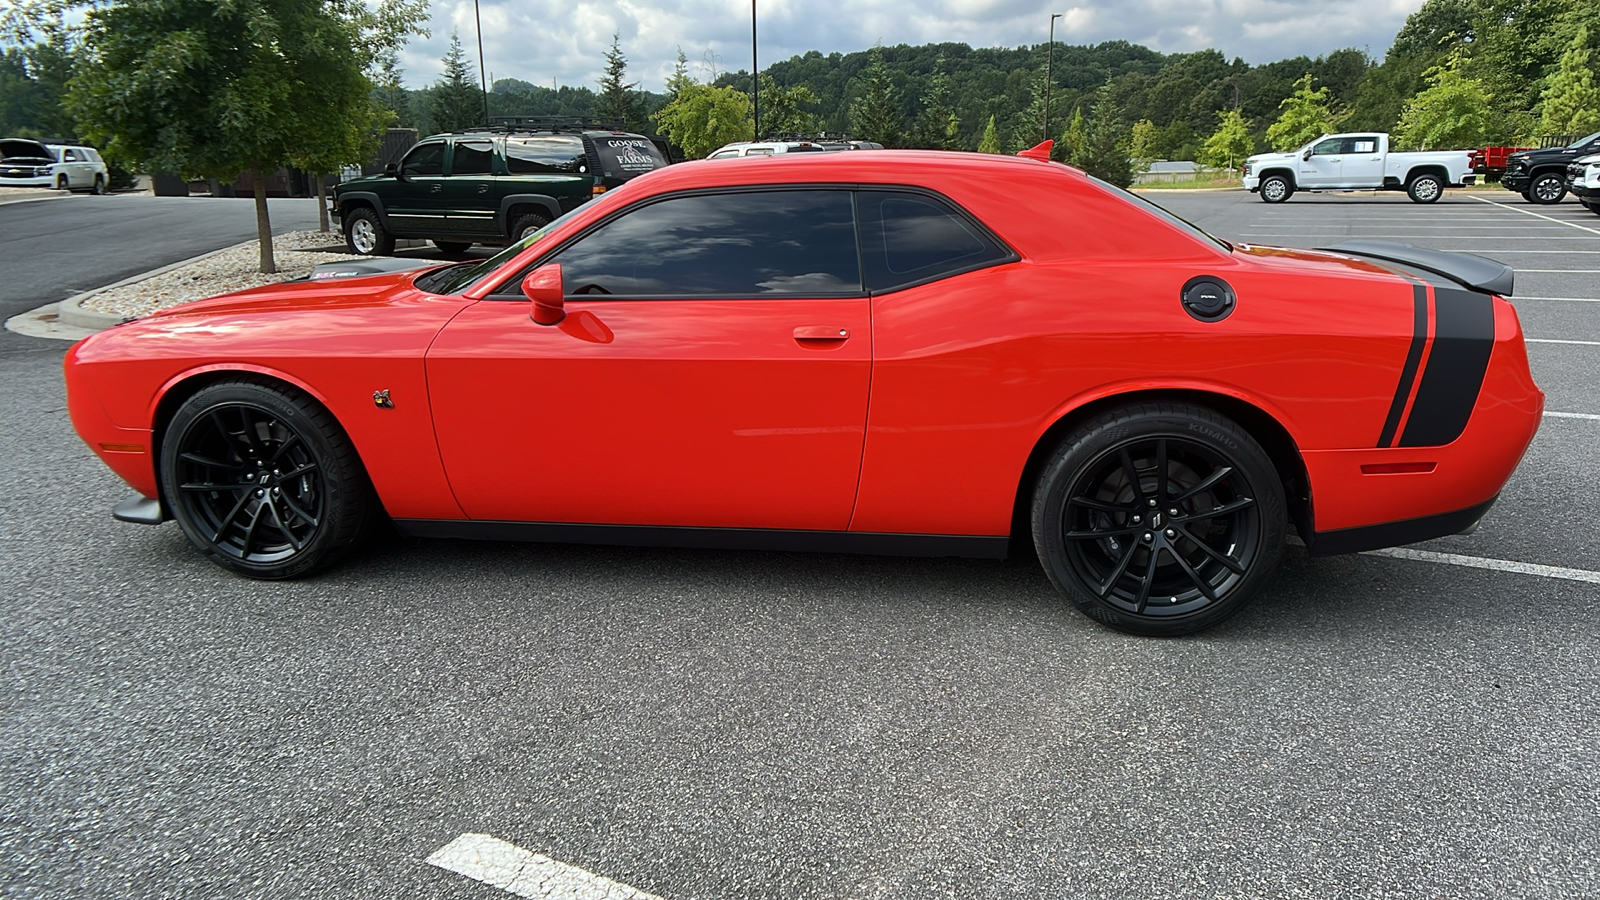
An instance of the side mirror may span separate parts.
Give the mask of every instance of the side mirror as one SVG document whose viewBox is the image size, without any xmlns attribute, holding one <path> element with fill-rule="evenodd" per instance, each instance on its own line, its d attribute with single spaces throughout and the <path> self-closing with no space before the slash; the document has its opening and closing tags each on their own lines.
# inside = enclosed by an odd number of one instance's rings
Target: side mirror
<svg viewBox="0 0 1600 900">
<path fill-rule="evenodd" d="M 385 165 L 384 174 L 393 177 L 398 177 L 399 173 L 398 164 L 391 162 Z"/>
<path fill-rule="evenodd" d="M 532 302 L 530 316 L 535 323 L 548 326 L 556 325 L 565 319 L 563 283 L 560 263 L 551 263 L 534 270 L 522 281 L 522 291 Z"/>
<path fill-rule="evenodd" d="M 1306 149 L 1302 155 L 1302 160 L 1308 161 L 1313 155 L 1313 149 Z"/>
</svg>

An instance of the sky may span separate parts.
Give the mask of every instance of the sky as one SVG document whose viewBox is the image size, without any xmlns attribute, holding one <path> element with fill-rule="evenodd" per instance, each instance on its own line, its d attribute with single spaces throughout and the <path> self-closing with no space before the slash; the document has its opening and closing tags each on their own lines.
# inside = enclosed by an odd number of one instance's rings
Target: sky
<svg viewBox="0 0 1600 900">
<path fill-rule="evenodd" d="M 1123 39 L 1167 53 L 1213 48 L 1255 64 L 1301 55 L 1319 56 L 1344 47 L 1364 49 L 1380 60 L 1406 17 L 1419 8 L 1423 0 L 1059 0 L 1033 0 L 756 0 L 760 67 L 809 51 L 850 53 L 882 45 L 963 42 L 975 47 L 1015 47 L 1046 42 L 1051 13 L 1063 14 L 1055 23 L 1055 40 L 1072 45 Z M 648 90 L 661 91 L 680 47 L 689 60 L 691 75 L 707 81 L 717 73 L 751 68 L 751 6 L 748 0 L 480 0 L 485 66 L 492 79 L 511 77 L 542 85 L 596 86 L 614 31 L 629 62 L 628 78 Z M 417 89 L 437 79 L 452 30 L 458 33 L 476 72 L 477 48 L 473 0 L 434 0 L 429 38 L 414 37 L 401 57 L 405 85 Z"/>
</svg>

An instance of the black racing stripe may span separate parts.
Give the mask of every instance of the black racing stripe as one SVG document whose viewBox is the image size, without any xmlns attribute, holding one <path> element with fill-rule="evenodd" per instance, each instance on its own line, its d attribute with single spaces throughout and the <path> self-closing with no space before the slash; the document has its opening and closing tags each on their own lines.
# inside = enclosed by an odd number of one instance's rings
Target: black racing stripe
<svg viewBox="0 0 1600 900">
<path fill-rule="evenodd" d="M 1394 397 L 1377 444 L 1381 448 L 1389 447 L 1393 441 L 1413 385 L 1426 343 L 1428 327 L 1428 315 L 1426 289 L 1423 284 L 1414 284 L 1414 315 L 1413 336 Z"/>
<path fill-rule="evenodd" d="M 1423 373 L 1415 402 L 1399 444 L 1404 447 L 1447 445 L 1462 434 L 1476 404 L 1493 347 L 1495 331 L 1493 298 L 1489 295 L 1453 288 L 1435 287 L 1435 335 L 1427 366 Z"/>
</svg>

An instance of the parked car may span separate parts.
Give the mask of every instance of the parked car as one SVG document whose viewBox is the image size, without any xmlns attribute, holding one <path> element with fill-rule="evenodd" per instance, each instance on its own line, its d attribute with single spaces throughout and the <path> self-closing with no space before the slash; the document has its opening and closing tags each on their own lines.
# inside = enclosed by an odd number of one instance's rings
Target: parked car
<svg viewBox="0 0 1600 900">
<path fill-rule="evenodd" d="M 1567 187 L 1577 197 L 1583 206 L 1600 216 L 1600 152 L 1578 159 L 1568 165 L 1568 176 Z"/>
<path fill-rule="evenodd" d="M 1220 622 L 1265 588 L 1293 524 L 1314 556 L 1411 543 L 1471 529 L 1493 503 L 1540 425 L 1543 396 L 1532 380 L 1511 293 L 1512 270 L 1485 258 L 1361 240 L 1320 252 L 1228 244 L 1084 172 L 1043 159 L 946 152 L 885 151 L 685 163 L 639 177 L 487 259 L 415 270 L 272 285 L 165 310 L 85 339 L 65 359 L 68 406 L 79 435 L 136 493 L 115 515 L 147 524 L 173 517 L 197 549 L 235 573 L 273 579 L 307 575 L 336 561 L 380 515 L 411 536 L 997 557 L 1027 545 L 1065 596 L 1095 620 L 1133 633 L 1183 634 Z"/>
<path fill-rule="evenodd" d="M 66 190 L 106 194 L 109 184 L 108 168 L 96 149 L 84 145 L 20 138 L 0 139 L 0 186 L 38 186 Z"/>
<path fill-rule="evenodd" d="M 476 243 L 501 244 L 518 239 L 593 198 L 639 175 L 667 165 L 667 159 L 649 138 L 591 122 L 577 121 L 566 124 L 512 125 L 435 135 L 420 141 L 384 174 L 347 181 L 335 186 L 333 203 L 352 254 L 391 255 L 397 238 L 429 239 L 445 252 L 460 253 Z"/>
<path fill-rule="evenodd" d="M 1243 168 L 1243 185 L 1269 203 L 1286 202 L 1297 191 L 1402 190 L 1416 203 L 1437 202 L 1447 187 L 1473 183 L 1473 151 L 1390 152 L 1390 135 L 1382 133 L 1327 134 L 1293 152 L 1264 154 L 1248 157 Z"/>
<path fill-rule="evenodd" d="M 872 149 L 883 150 L 882 144 L 876 142 L 844 139 L 802 139 L 753 142 L 733 142 L 711 153 L 707 159 L 723 159 L 758 156 L 771 156 L 789 153 L 820 152 Z"/>
<path fill-rule="evenodd" d="M 1563 147 L 1521 151 L 1511 154 L 1506 171 L 1500 182 L 1505 188 L 1521 194 L 1528 202 L 1539 204 L 1552 204 L 1560 202 L 1567 194 L 1567 166 L 1578 157 L 1600 152 L 1600 132 L 1595 132 Z"/>
</svg>

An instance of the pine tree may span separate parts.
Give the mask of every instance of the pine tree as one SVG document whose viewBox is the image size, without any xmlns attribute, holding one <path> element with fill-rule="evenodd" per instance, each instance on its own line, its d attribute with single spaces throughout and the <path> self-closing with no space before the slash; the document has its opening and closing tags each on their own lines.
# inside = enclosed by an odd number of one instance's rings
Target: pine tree
<svg viewBox="0 0 1600 900">
<path fill-rule="evenodd" d="M 1549 79 L 1541 99 L 1541 116 L 1539 130 L 1542 135 L 1583 135 L 1600 128 L 1600 91 L 1595 84 L 1588 45 L 1588 28 L 1580 24 L 1573 41 L 1561 58 L 1558 69 Z"/>
<path fill-rule="evenodd" d="M 913 129 L 912 145 L 920 148 L 953 150 L 957 148 L 959 140 L 959 118 L 953 110 L 952 91 L 948 75 L 945 71 L 945 58 L 942 53 L 937 57 L 935 68 L 923 97 L 923 107 Z"/>
<path fill-rule="evenodd" d="M 863 71 L 863 92 L 850 104 L 850 116 L 855 138 L 879 142 L 886 147 L 896 147 L 901 144 L 903 127 L 899 106 L 899 92 L 885 63 L 882 46 L 877 44 L 870 52 L 868 65 Z"/>
<path fill-rule="evenodd" d="M 612 45 L 606 54 L 606 71 L 602 79 L 598 82 L 599 90 L 596 102 L 596 113 L 600 118 L 621 120 L 625 130 L 633 130 L 643 126 L 642 105 L 637 90 L 637 83 L 625 82 L 627 60 L 620 46 L 618 33 L 614 32 Z"/>
<path fill-rule="evenodd" d="M 414 127 L 415 123 L 411 111 L 410 98 L 402 83 L 402 71 L 399 66 L 398 53 L 391 50 L 379 55 L 373 95 L 379 105 L 389 113 L 391 127 Z"/>
<path fill-rule="evenodd" d="M 1066 130 L 1063 134 L 1057 151 L 1061 161 L 1070 162 L 1077 159 L 1082 153 L 1086 144 L 1086 126 L 1081 106 L 1075 107 L 1073 115 Z"/>
<path fill-rule="evenodd" d="M 429 110 L 432 130 L 439 132 L 457 131 L 483 124 L 483 98 L 479 86 L 475 84 L 471 65 L 466 59 L 457 33 L 452 32 L 449 48 L 443 60 L 444 72 L 431 91 Z"/>
<path fill-rule="evenodd" d="M 1044 130 L 1047 124 L 1044 122 L 1047 85 L 1044 69 L 1040 69 L 1032 80 L 1032 85 L 1029 91 L 1030 99 L 1029 105 L 1017 119 L 1013 134 L 1019 144 L 1025 147 L 1032 147 L 1049 136 Z"/>
<path fill-rule="evenodd" d="M 678 97 L 684 89 L 696 83 L 688 73 L 686 56 L 680 45 L 671 76 L 666 80 L 665 85 L 669 101 Z"/>
<path fill-rule="evenodd" d="M 1220 126 L 1206 141 L 1204 147 L 1204 159 L 1210 166 L 1233 169 L 1252 153 L 1255 143 L 1248 125 L 1238 109 L 1219 112 Z"/>
<path fill-rule="evenodd" d="M 1296 91 L 1281 102 L 1279 118 L 1267 128 L 1267 138 L 1276 149 L 1285 152 L 1296 149 L 1323 135 L 1334 131 L 1336 118 L 1329 108 L 1329 91 L 1327 87 L 1313 89 L 1314 77 L 1310 72 L 1295 82 Z"/>
<path fill-rule="evenodd" d="M 1086 126 L 1083 149 L 1071 162 L 1091 175 L 1124 189 L 1133 183 L 1133 171 L 1129 159 L 1128 130 L 1123 120 L 1122 111 L 1112 96 L 1108 85 L 1100 89 Z"/>
<path fill-rule="evenodd" d="M 977 153 L 999 154 L 1002 152 L 1000 147 L 996 129 L 996 123 L 995 116 L 991 115 L 977 146 Z"/>
</svg>

